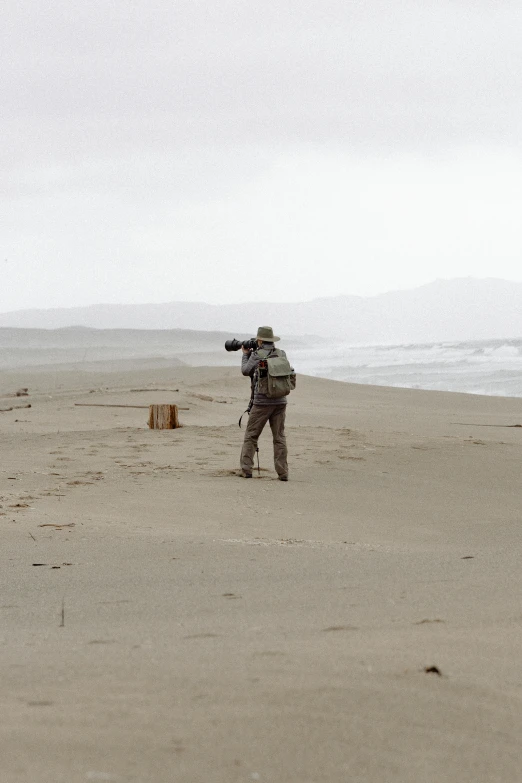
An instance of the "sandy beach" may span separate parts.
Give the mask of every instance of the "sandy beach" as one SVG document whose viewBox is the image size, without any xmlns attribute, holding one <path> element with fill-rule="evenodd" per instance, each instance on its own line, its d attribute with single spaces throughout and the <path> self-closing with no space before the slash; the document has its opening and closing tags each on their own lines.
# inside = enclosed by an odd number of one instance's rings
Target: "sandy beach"
<svg viewBox="0 0 522 783">
<path fill-rule="evenodd" d="M 522 399 L 360 386 L 300 376 L 288 407 L 289 483 L 276 481 L 268 431 L 260 441 L 260 471 L 251 482 L 237 477 L 242 434 L 237 422 L 248 401 L 249 387 L 237 368 L 135 367 L 120 371 L 63 369 L 4 371 L 0 376 L 0 407 L 32 405 L 0 413 L 0 522 L 2 533 L 0 616 L 0 780 L 4 783 L 79 783 L 87 780 L 144 783 L 230 783 L 256 781 L 275 783 L 442 783 L 514 783 L 522 780 L 522 572 L 520 561 L 522 534 L 522 429 L 506 425 L 522 424 Z M 157 401 L 180 405 L 181 430 L 149 431 L 146 408 L 100 407 L 104 404 L 145 406 Z M 29 397 L 11 396 L 20 386 L 29 388 Z"/>
</svg>

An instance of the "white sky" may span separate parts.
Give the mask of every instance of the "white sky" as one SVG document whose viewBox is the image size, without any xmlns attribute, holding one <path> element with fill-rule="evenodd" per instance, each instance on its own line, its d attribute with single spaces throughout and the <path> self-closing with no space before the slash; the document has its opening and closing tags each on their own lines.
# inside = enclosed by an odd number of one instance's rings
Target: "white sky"
<svg viewBox="0 0 522 783">
<path fill-rule="evenodd" d="M 96 303 L 192 300 L 220 303 L 257 300 L 296 301 L 337 294 L 371 294 L 418 285 L 439 278 L 470 276 L 522 280 L 522 4 L 517 0 L 251 0 L 102 0 L 35 3 L 27 0 L 5 0 L 0 37 L 0 260 L 1 266 L 0 311 Z"/>
</svg>

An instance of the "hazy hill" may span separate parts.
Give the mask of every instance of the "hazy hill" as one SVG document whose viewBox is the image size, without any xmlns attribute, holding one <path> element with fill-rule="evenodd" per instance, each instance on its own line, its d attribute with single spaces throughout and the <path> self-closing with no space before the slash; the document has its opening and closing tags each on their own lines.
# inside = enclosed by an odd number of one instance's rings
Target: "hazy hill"
<svg viewBox="0 0 522 783">
<path fill-rule="evenodd" d="M 522 284 L 502 280 L 465 278 L 446 281 L 440 280 L 412 290 L 391 292 L 373 297 L 338 296 L 301 303 L 248 303 L 218 306 L 201 303 L 174 302 L 161 304 L 107 305 L 41 310 L 29 310 L 0 314 L 0 326 L 44 328 L 56 328 L 79 325 L 101 329 L 186 329 L 224 332 L 229 335 L 252 334 L 258 325 L 268 323 L 283 335 L 319 335 L 353 343 L 396 343 L 517 337 L 522 335 Z"/>
<path fill-rule="evenodd" d="M 151 330 L 143 331 L 131 329 L 101 330 L 83 327 L 61 328 L 54 330 L 46 329 L 1 327 L 0 332 L 0 369 L 10 369 L 26 367 L 75 365 L 77 369 L 91 370 L 102 363 L 106 371 L 109 367 L 115 370 L 133 366 L 138 360 L 141 367 L 148 361 L 148 366 L 158 368 L 163 366 L 172 367 L 187 364 L 222 364 L 231 361 L 223 347 L 225 336 L 217 332 L 207 333 L 179 330 Z"/>
<path fill-rule="evenodd" d="M 155 368 L 180 366 L 185 364 L 198 366 L 227 365 L 239 365 L 240 353 L 227 353 L 223 345 L 229 335 L 224 333 L 181 330 L 98 329 L 82 327 L 59 328 L 54 330 L 16 327 L 0 327 L 0 370 L 28 367 L 44 367 L 72 365 L 79 370 L 92 370 L 102 366 L 105 371 L 129 368 L 135 366 Z M 297 351 L 304 346 L 304 340 L 285 340 L 285 347 Z M 248 333 L 239 336 L 247 337 Z"/>
</svg>

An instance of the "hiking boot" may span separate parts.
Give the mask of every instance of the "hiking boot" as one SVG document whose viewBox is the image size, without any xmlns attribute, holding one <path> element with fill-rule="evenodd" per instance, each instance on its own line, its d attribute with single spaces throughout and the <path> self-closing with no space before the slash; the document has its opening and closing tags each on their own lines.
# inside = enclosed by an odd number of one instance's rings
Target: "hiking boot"
<svg viewBox="0 0 522 783">
<path fill-rule="evenodd" d="M 245 478 L 252 478 L 252 474 L 250 473 L 248 473 L 242 470 L 239 474 L 240 477 Z"/>
<path fill-rule="evenodd" d="M 280 481 L 284 481 L 287 482 L 288 480 L 288 476 L 286 475 L 283 475 L 278 477 L 278 478 Z"/>
</svg>

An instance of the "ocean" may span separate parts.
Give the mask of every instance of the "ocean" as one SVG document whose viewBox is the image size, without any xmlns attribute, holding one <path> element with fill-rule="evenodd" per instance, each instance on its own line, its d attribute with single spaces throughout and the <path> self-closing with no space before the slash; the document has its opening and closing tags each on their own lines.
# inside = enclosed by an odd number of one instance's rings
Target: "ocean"
<svg viewBox="0 0 522 783">
<path fill-rule="evenodd" d="M 281 342 L 298 372 L 335 380 L 355 383 L 500 396 L 522 397 L 522 338 L 485 340 L 469 342 L 443 342 L 400 345 L 378 345 L 358 346 L 312 337 L 303 339 L 293 338 Z M 24 368 L 92 370 L 129 369 L 136 363 L 151 367 L 222 365 L 231 366 L 240 364 L 240 353 L 227 353 L 224 349 L 224 339 L 235 335 L 216 332 L 208 333 L 185 330 L 100 330 L 85 328 L 69 328 L 52 330 L 0 328 L 0 372 Z"/>
<path fill-rule="evenodd" d="M 394 345 L 353 346 L 340 343 L 321 347 L 315 346 L 304 354 L 298 350 L 296 361 L 303 371 L 316 376 L 355 383 L 419 389 L 437 390 L 485 395 L 522 397 L 522 338 L 514 339 Z"/>
</svg>

